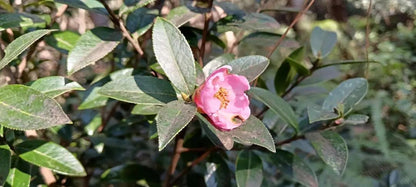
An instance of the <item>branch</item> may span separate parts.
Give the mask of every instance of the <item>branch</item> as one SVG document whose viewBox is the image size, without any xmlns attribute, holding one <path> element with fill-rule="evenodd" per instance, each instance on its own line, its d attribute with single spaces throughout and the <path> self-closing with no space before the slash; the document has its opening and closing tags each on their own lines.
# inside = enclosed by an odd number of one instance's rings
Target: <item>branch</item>
<svg viewBox="0 0 416 187">
<path fill-rule="evenodd" d="M 183 150 L 184 137 L 186 132 L 186 128 L 185 128 L 176 136 L 175 141 L 175 148 L 168 171 L 167 177 L 164 184 L 165 187 L 171 186 L 170 183 L 171 179 L 175 172 L 177 164 L 179 161 L 181 153 L 182 148 Z"/>
<path fill-rule="evenodd" d="M 175 178 L 170 185 L 171 186 L 175 185 L 179 180 L 181 178 L 191 170 L 193 166 L 197 165 L 198 164 L 207 158 L 210 154 L 211 153 L 220 149 L 217 147 L 212 147 L 205 152 L 199 157 L 196 159 L 189 165 Z"/>
<path fill-rule="evenodd" d="M 208 31 L 209 24 L 212 18 L 212 14 L 211 12 L 213 1 L 213 0 L 209 0 L 209 6 L 208 4 L 209 11 L 204 14 L 204 20 L 205 18 L 203 32 L 202 36 L 200 52 L 199 58 L 199 62 L 202 68 L 203 66 L 203 60 L 205 53 L 205 44 L 207 39 Z"/>
<path fill-rule="evenodd" d="M 289 30 L 293 28 L 293 27 L 299 20 L 309 9 L 311 7 L 315 0 L 311 0 L 307 6 L 300 12 L 297 15 L 290 25 L 285 31 L 284 33 L 275 44 L 269 52 L 267 56 L 267 58 L 270 58 L 273 53 L 278 47 L 286 36 L 288 34 Z M 306 3 L 308 1 L 305 1 L 305 5 Z"/>
<path fill-rule="evenodd" d="M 139 44 L 136 40 L 132 38 L 131 34 L 129 32 L 126 28 L 124 24 L 122 19 L 118 18 L 110 8 L 106 2 L 104 1 L 106 0 L 99 0 L 103 5 L 109 14 L 109 18 L 113 23 L 114 25 L 122 31 L 124 37 L 132 44 L 135 49 L 140 55 L 141 56 L 143 56 L 144 53 Z"/>
</svg>

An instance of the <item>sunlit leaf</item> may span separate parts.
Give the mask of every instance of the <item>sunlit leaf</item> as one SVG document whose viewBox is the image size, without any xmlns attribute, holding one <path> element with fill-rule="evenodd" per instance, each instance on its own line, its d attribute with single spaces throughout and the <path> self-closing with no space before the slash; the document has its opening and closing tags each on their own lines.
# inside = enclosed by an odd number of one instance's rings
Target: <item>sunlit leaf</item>
<svg viewBox="0 0 416 187">
<path fill-rule="evenodd" d="M 80 37 L 80 35 L 79 34 L 72 31 L 56 31 L 58 32 L 53 32 L 52 34 L 45 37 L 45 42 L 49 45 L 62 52 L 66 54 L 73 49 L 76 44 L 76 43 Z"/>
<path fill-rule="evenodd" d="M 29 87 L 21 85 L 9 85 L 0 88 L 0 123 L 6 127 L 21 130 L 33 130 L 42 129 L 64 124 L 71 124 L 71 121 L 63 111 L 60 105 L 54 100 L 42 93 Z"/>
<path fill-rule="evenodd" d="M 51 77 L 47 77 L 41 78 L 33 82 L 30 86 L 30 87 L 39 91 L 52 98 L 56 97 L 66 92 L 72 91 L 75 90 L 85 90 L 81 85 L 76 82 L 73 82 L 60 76 L 49 76 Z"/>
<path fill-rule="evenodd" d="M 269 60 L 265 57 L 257 55 L 251 55 L 253 56 L 249 56 L 238 58 L 226 64 L 232 67 L 231 73 L 240 75 L 245 76 L 248 80 L 250 82 L 254 80 L 263 73 L 269 64 Z"/>
<path fill-rule="evenodd" d="M 173 101 L 169 103 L 163 108 L 159 111 L 156 117 L 157 130 L 159 139 L 159 151 L 163 150 L 172 139 L 193 119 L 197 110 L 195 106 L 191 104 L 184 103 L 184 101 Z"/>
<path fill-rule="evenodd" d="M 97 27 L 88 31 L 81 36 L 74 47 L 69 53 L 67 61 L 67 66 L 68 76 L 80 70 L 85 67 L 94 63 L 98 60 L 102 58 L 112 51 L 118 44 L 121 40 L 122 36 L 121 32 L 110 28 L 104 27 Z"/>
<path fill-rule="evenodd" d="M 28 140 L 16 145 L 15 149 L 20 158 L 28 162 L 36 165 L 41 167 L 45 167 L 50 169 L 56 172 L 64 175 L 75 176 L 85 176 L 86 172 L 80 162 L 68 151 L 64 148 L 59 145 L 54 143 L 41 140 Z"/>
<path fill-rule="evenodd" d="M 11 168 L 5 184 L 5 187 L 16 187 L 14 186 L 23 187 L 28 187 L 30 186 L 31 176 L 31 165 L 25 161 L 17 157 L 15 157 L 12 168 Z"/>
<path fill-rule="evenodd" d="M 194 60 L 192 52 L 188 43 L 185 38 L 177 28 L 171 23 L 163 18 L 158 17 L 154 25 L 153 30 L 153 48 L 158 62 L 174 86 L 181 92 L 189 96 L 192 95 L 195 88 L 196 82 L 196 73 Z"/>
<path fill-rule="evenodd" d="M 42 30 L 38 30 L 31 32 L 27 33 L 17 38 L 12 42 L 8 45 L 4 51 L 5 55 L 0 61 L 0 69 L 1 69 L 9 63 L 35 42 L 45 35 L 55 30 L 46 30 L 40 29 Z"/>
</svg>

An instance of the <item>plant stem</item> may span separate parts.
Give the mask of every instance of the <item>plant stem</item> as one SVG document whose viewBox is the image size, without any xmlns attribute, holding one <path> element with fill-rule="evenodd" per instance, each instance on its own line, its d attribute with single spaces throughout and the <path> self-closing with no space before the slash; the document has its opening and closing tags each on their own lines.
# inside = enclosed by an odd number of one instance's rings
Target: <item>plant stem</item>
<svg viewBox="0 0 416 187">
<path fill-rule="evenodd" d="M 143 56 L 144 53 L 139 44 L 136 40 L 132 38 L 131 34 L 129 32 L 126 28 L 124 24 L 122 19 L 117 17 L 105 1 L 106 0 L 99 0 L 103 5 L 109 14 L 109 18 L 113 23 L 115 26 L 116 27 L 122 31 L 123 35 L 133 46 L 140 56 Z"/>
<path fill-rule="evenodd" d="M 200 54 L 199 62 L 201 67 L 203 67 L 203 60 L 205 53 L 205 46 L 207 38 L 209 26 L 209 24 L 212 18 L 211 7 L 212 9 L 213 0 L 209 0 L 209 6 L 208 4 L 209 11 L 204 14 L 204 20 L 205 18 L 201 43 Z"/>
<path fill-rule="evenodd" d="M 181 178 L 191 170 L 192 168 L 193 167 L 201 162 L 207 158 L 211 153 L 215 151 L 220 150 L 218 147 L 212 147 L 205 152 L 199 157 L 197 159 L 193 160 L 191 164 L 184 169 L 176 178 L 174 178 L 170 184 L 170 186 L 172 186 L 176 184 L 179 180 Z"/>
<path fill-rule="evenodd" d="M 289 26 L 285 31 L 284 33 L 274 45 L 270 51 L 269 52 L 267 56 L 267 58 L 270 58 L 275 50 L 276 50 L 288 33 L 290 29 L 292 29 L 294 26 L 299 20 L 309 9 L 311 7 L 315 0 L 311 0 L 307 6 L 301 11 L 297 14 L 295 18 Z M 304 4 L 306 4 L 307 1 L 306 0 Z"/>
<path fill-rule="evenodd" d="M 181 153 L 181 151 L 183 148 L 184 138 L 186 131 L 186 127 L 176 136 L 175 141 L 175 148 L 172 157 L 170 165 L 168 171 L 167 177 L 164 184 L 164 187 L 169 187 L 171 183 L 171 179 L 175 172 L 177 164 L 179 161 Z"/>
</svg>

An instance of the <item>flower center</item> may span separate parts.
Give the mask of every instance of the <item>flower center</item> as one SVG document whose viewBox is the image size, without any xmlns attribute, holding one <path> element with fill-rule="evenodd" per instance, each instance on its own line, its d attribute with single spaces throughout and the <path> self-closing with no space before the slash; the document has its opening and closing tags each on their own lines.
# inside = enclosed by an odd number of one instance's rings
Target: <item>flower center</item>
<svg viewBox="0 0 416 187">
<path fill-rule="evenodd" d="M 230 102 L 227 97 L 228 97 L 228 93 L 226 89 L 222 87 L 220 87 L 220 89 L 215 93 L 214 97 L 218 99 L 219 101 L 220 99 L 221 104 L 220 109 L 225 109 L 228 105 L 229 101 Z"/>
</svg>

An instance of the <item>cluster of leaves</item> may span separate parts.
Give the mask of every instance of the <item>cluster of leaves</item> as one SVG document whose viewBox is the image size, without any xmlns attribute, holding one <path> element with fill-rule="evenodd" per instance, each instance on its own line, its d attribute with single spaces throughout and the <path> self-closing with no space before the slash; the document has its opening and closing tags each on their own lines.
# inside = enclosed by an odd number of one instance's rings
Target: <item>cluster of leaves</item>
<svg viewBox="0 0 416 187">
<path fill-rule="evenodd" d="M 228 186 L 235 183 L 239 186 L 275 185 L 289 183 L 298 183 L 308 186 L 319 186 L 316 171 L 304 156 L 306 152 L 287 145 L 303 139 L 314 150 L 308 153 L 319 158 L 338 175 L 343 175 L 348 161 L 348 149 L 346 141 L 335 129 L 343 125 L 354 125 L 367 123 L 368 117 L 362 114 L 352 114 L 353 109 L 366 95 L 368 87 L 366 79 L 356 78 L 345 80 L 319 99 L 301 98 L 309 95 L 302 91 L 333 78 L 326 75 L 334 71 L 334 65 L 359 63 L 364 61 L 347 61 L 327 62 L 325 58 L 335 46 L 337 39 L 336 33 L 316 27 L 310 34 L 309 44 L 299 45 L 294 49 L 287 47 L 266 58 L 260 50 L 270 47 L 268 42 L 258 44 L 261 40 L 275 41 L 282 36 L 277 33 L 277 23 L 273 17 L 259 13 L 247 13 L 229 3 L 215 2 L 214 6 L 222 8 L 228 15 L 201 31 L 188 22 L 196 16 L 209 13 L 213 5 L 199 3 L 176 7 L 164 19 L 148 4 L 154 1 L 126 2 L 114 12 L 104 1 L 72 1 L 61 0 L 54 2 L 26 4 L 24 8 L 46 6 L 53 10 L 70 6 L 69 10 L 85 9 L 92 13 L 108 16 L 115 27 L 95 27 L 80 35 L 76 32 L 58 29 L 55 18 L 44 18 L 36 14 L 18 13 L 6 3 L 0 5 L 10 12 L 0 13 L 0 28 L 2 38 L 7 44 L 0 62 L 0 69 L 12 71 L 13 67 L 19 67 L 41 41 L 60 54 L 59 58 L 68 73 L 26 81 L 17 77 L 22 84 L 3 85 L 0 90 L 0 185 L 21 186 L 43 182 L 31 180 L 42 174 L 37 171 L 38 167 L 48 168 L 57 173 L 61 184 L 79 184 L 83 179 L 87 184 L 128 183 L 152 186 L 182 184 L 195 186 L 202 181 L 205 185 Z M 199 112 L 191 100 L 194 91 L 212 71 L 224 65 L 232 66 L 232 73 L 244 76 L 254 85 L 247 93 L 252 100 L 252 116 L 239 127 L 230 131 L 219 131 Z M 239 59 L 226 52 L 222 38 L 225 32 L 241 33 Z M 94 75 L 93 80 L 81 83 L 76 76 L 87 76 L 82 72 L 91 72 L 88 68 L 98 61 L 110 62 L 111 66 L 106 73 Z M 199 40 L 214 43 L 212 51 L 220 48 L 221 54 L 211 53 L 206 64 L 197 44 Z M 20 131 L 38 130 L 42 138 L 31 139 Z M 166 148 L 175 139 L 174 155 L 171 161 Z M 254 55 L 244 51 L 251 40 L 258 42 L 246 48 L 257 48 Z M 4 39 L 11 32 L 19 36 L 14 40 Z M 70 178 L 69 176 L 88 176 L 83 178 Z M 184 170 L 175 174 L 176 168 Z M 285 56 L 284 50 L 291 51 Z"/>
</svg>

